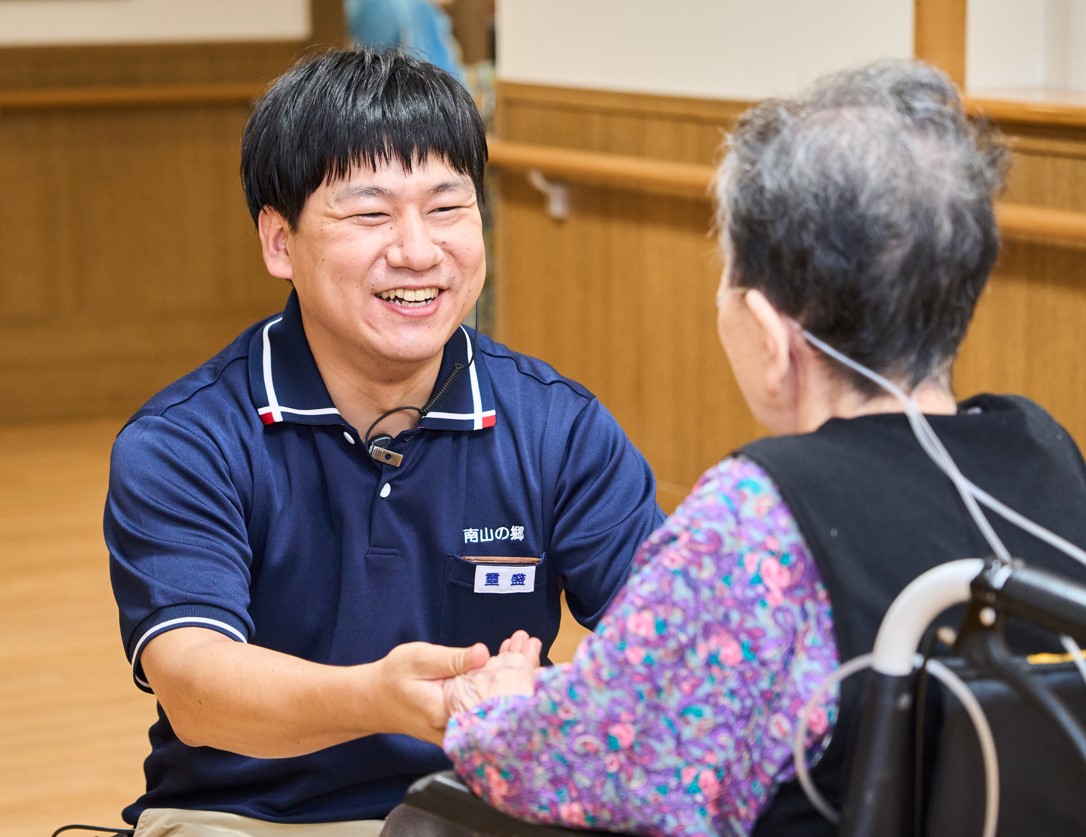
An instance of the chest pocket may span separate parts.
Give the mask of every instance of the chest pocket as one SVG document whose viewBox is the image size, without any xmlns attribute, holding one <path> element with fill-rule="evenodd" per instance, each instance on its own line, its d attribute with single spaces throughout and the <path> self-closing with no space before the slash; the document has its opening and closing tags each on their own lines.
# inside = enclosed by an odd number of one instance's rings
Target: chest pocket
<svg viewBox="0 0 1086 837">
<path fill-rule="evenodd" d="M 501 642 L 520 628 L 542 640 L 544 648 L 548 648 L 556 635 L 560 616 L 558 595 L 549 577 L 548 563 L 544 555 L 537 557 L 512 556 L 506 557 L 448 556 L 440 624 L 441 643 L 452 646 L 466 646 L 480 641 L 485 643 L 492 653 L 496 653 Z"/>
</svg>

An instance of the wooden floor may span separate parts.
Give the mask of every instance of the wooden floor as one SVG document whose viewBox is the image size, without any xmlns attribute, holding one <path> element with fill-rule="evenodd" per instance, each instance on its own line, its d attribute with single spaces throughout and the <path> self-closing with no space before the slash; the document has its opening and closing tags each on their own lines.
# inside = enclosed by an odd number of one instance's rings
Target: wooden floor
<svg viewBox="0 0 1086 837">
<path fill-rule="evenodd" d="M 120 809 L 134 798 L 142 786 L 142 762 L 147 750 L 146 730 L 154 716 L 154 700 L 135 689 L 122 649 L 110 588 L 101 525 L 110 444 L 119 420 L 0 429 L 0 638 L 0 833 L 14 837 L 48 837 L 58 826 L 72 823 L 121 826 Z"/>
<path fill-rule="evenodd" d="M 146 730 L 154 718 L 154 699 L 134 688 L 121 645 L 100 529 L 110 446 L 120 420 L 0 428 L 0 696 L 0 833 L 6 837 L 48 837 L 57 827 L 72 823 L 121 826 L 120 809 L 137 795 L 142 786 L 142 761 L 147 752 Z M 584 632 L 567 617 L 552 656 L 566 660 Z"/>
</svg>

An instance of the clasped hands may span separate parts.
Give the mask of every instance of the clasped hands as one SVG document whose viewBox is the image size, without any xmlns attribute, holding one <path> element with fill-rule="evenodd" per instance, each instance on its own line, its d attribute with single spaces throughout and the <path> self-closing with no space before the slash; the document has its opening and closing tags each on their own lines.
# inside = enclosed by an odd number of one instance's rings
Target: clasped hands
<svg viewBox="0 0 1086 837">
<path fill-rule="evenodd" d="M 446 711 L 450 715 L 469 709 L 491 697 L 506 695 L 532 695 L 534 688 L 535 670 L 539 667 L 542 647 L 540 639 L 529 636 L 524 630 L 519 630 L 501 644 L 498 655 L 490 656 L 482 666 L 444 680 L 443 687 Z"/>
<path fill-rule="evenodd" d="M 371 731 L 403 733 L 441 745 L 449 716 L 473 707 L 487 698 L 502 695 L 531 695 L 534 690 L 534 673 L 540 662 L 542 642 L 523 631 L 518 631 L 501 644 L 498 654 L 492 656 L 482 642 L 466 648 L 452 648 L 421 642 L 406 643 L 393 648 L 387 656 L 375 663 L 374 691 L 382 696 L 377 716 L 371 718 Z"/>
</svg>

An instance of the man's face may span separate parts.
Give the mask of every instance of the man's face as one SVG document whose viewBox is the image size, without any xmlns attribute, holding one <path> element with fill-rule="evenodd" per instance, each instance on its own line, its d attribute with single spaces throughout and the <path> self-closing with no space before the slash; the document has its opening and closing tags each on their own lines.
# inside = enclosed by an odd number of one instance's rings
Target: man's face
<svg viewBox="0 0 1086 837">
<path fill-rule="evenodd" d="M 333 363 L 341 375 L 358 373 L 373 383 L 398 378 L 440 358 L 444 344 L 478 299 L 486 273 L 481 217 L 471 177 L 454 172 L 441 158 L 432 158 L 405 172 L 400 164 L 355 167 L 346 178 L 322 184 L 307 200 L 294 232 L 271 210 L 262 212 L 260 227 L 266 262 L 273 275 L 291 279 L 299 299 L 308 340 L 322 369 Z"/>
</svg>

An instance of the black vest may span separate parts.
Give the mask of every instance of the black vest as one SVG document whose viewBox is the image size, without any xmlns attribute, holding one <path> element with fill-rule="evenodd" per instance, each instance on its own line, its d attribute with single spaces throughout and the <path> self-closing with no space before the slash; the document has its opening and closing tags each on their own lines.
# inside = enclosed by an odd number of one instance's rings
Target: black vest
<svg viewBox="0 0 1086 837">
<path fill-rule="evenodd" d="M 924 453 L 902 414 L 881 414 L 846 420 L 832 419 L 812 434 L 762 439 L 741 449 L 740 454 L 758 463 L 777 484 L 811 550 L 831 599 L 835 637 L 842 662 L 871 650 L 880 623 L 891 602 L 911 580 L 936 565 L 959 558 L 986 557 L 992 553 L 950 481 Z M 1081 547 L 1086 547 L 1086 465 L 1072 438 L 1040 407 L 1024 398 L 981 395 L 963 403 L 955 416 L 928 416 L 928 420 L 961 471 L 971 481 L 1018 512 Z M 846 754 L 851 748 L 865 678 L 853 677 L 843 683 L 839 714 L 828 749 L 812 774 L 817 787 L 839 809 Z M 795 781 L 782 785 L 753 830 L 756 835 L 834 835 L 837 831 L 812 808 Z M 1028 562 L 1086 581 L 1086 568 L 988 511 L 989 520 L 1011 554 Z"/>
</svg>

